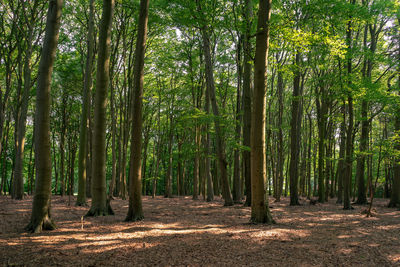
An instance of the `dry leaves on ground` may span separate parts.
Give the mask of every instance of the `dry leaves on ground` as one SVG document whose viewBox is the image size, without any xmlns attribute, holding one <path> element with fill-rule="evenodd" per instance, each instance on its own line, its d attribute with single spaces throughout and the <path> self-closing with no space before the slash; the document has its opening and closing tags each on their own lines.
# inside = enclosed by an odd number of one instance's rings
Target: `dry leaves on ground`
<svg viewBox="0 0 400 267">
<path fill-rule="evenodd" d="M 214 266 L 349 266 L 387 266 L 400 265 L 400 210 L 385 208 L 386 200 L 376 199 L 374 217 L 367 218 L 361 213 L 365 206 L 355 206 L 355 210 L 345 211 L 331 199 L 327 204 L 308 205 L 304 200 L 302 206 L 289 207 L 287 198 L 278 203 L 271 203 L 273 217 L 277 221 L 277 225 L 259 225 L 249 224 L 250 208 L 239 205 L 224 208 L 221 200 L 208 203 L 200 200 L 194 201 L 189 197 L 177 197 L 169 199 L 161 197 L 144 197 L 143 202 L 145 214 L 145 220 L 138 222 L 123 222 L 128 206 L 127 200 L 116 199 L 111 203 L 116 215 L 96 218 L 82 218 L 89 208 L 70 206 L 75 200 L 57 196 L 52 198 L 52 215 L 58 226 L 57 230 L 34 234 L 25 233 L 23 228 L 29 221 L 32 199 L 28 197 L 22 201 L 11 200 L 3 195 L 0 199 L 0 262 L 5 266 Z"/>
</svg>

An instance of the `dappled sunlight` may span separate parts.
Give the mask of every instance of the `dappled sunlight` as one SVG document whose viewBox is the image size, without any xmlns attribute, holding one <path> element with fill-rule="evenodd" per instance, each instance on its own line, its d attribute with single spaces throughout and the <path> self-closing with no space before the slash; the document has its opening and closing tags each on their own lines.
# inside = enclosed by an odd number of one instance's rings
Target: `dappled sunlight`
<svg viewBox="0 0 400 267">
<path fill-rule="evenodd" d="M 359 265 L 363 262 L 377 266 L 379 262 L 389 262 L 393 264 L 399 261 L 400 253 L 400 226 L 396 217 L 400 212 L 391 210 L 383 206 L 377 209 L 377 217 L 367 218 L 360 213 L 361 207 L 351 212 L 344 212 L 335 205 L 325 205 L 289 207 L 286 197 L 271 209 L 276 225 L 250 224 L 250 208 L 239 205 L 232 207 L 223 207 L 220 199 L 210 203 L 183 198 L 164 199 L 158 196 L 155 200 L 145 196 L 143 200 L 145 215 L 144 221 L 134 222 L 124 222 L 128 202 L 118 199 L 112 201 L 112 206 L 116 214 L 112 216 L 96 217 L 85 217 L 88 207 L 68 207 L 66 199 L 57 198 L 52 204 L 53 215 L 58 227 L 55 231 L 46 231 L 41 234 L 28 234 L 22 230 L 29 219 L 30 212 L 14 214 L 13 209 L 27 210 L 30 205 L 29 201 L 16 202 L 2 211 L 6 214 L 12 214 L 3 218 L 7 224 L 2 225 L 2 233 L 0 237 L 0 252 L 6 256 L 10 264 L 23 265 L 23 259 L 32 254 L 40 264 L 55 265 L 54 260 L 47 256 L 50 251 L 68 265 L 74 265 L 78 262 L 82 262 L 86 265 L 95 265 L 100 259 L 120 266 L 128 259 L 137 265 L 144 261 L 148 265 L 191 265 L 197 262 L 204 265 L 229 265 L 232 261 L 241 262 L 245 261 L 249 265 L 257 265 L 261 262 L 270 261 L 273 265 L 283 260 L 290 265 L 319 265 L 327 259 L 339 264 Z M 11 251 L 15 252 L 19 257 L 10 256 Z"/>
</svg>

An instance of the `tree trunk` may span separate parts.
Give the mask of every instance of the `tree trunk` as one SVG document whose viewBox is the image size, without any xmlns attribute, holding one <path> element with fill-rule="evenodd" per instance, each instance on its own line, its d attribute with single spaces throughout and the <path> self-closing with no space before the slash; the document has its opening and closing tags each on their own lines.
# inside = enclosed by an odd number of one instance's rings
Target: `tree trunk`
<svg viewBox="0 0 400 267">
<path fill-rule="evenodd" d="M 269 209 L 268 200 L 264 186 L 264 178 L 266 173 L 265 164 L 266 155 L 265 154 L 265 120 L 266 88 L 267 65 L 269 42 L 269 22 L 271 14 L 271 8 L 272 0 L 260 0 L 259 5 L 257 30 L 256 41 L 256 50 L 254 66 L 255 70 L 254 83 L 254 90 L 251 133 L 251 188 L 252 193 L 251 214 L 251 221 L 255 223 L 274 223 Z"/>
<path fill-rule="evenodd" d="M 351 17 L 347 24 L 346 37 L 346 43 L 348 47 L 348 52 L 346 56 L 347 72 L 348 78 L 347 82 L 348 90 L 347 96 L 348 108 L 348 125 L 346 133 L 346 146 L 345 167 L 344 178 L 343 176 L 344 201 L 343 205 L 345 210 L 352 209 L 350 202 L 351 187 L 352 175 L 353 151 L 353 126 L 354 122 L 353 107 L 353 98 L 351 88 L 352 83 L 351 79 L 352 69 L 352 56 L 350 51 L 352 44 L 352 19 Z M 355 0 L 351 0 L 351 4 L 355 5 Z"/>
<path fill-rule="evenodd" d="M 388 205 L 390 207 L 400 207 L 400 158 L 398 154 L 396 154 L 395 157 L 393 165 L 393 181 L 392 188 L 391 197 L 390 201 Z M 398 133 L 400 132 L 400 109 L 397 105 L 396 110 L 398 111 L 396 112 L 394 117 L 395 121 L 395 132 Z M 395 148 L 398 151 L 396 152 L 400 151 L 400 142 L 397 138 Z M 399 75 L 398 76 L 398 88 L 400 88 L 400 68 L 399 66 L 398 71 Z M 396 26 L 400 26 L 400 15 L 398 14 L 397 13 L 398 25 Z M 398 59 L 400 62 L 400 49 L 398 52 Z"/>
<path fill-rule="evenodd" d="M 301 101 L 300 78 L 300 54 L 296 52 L 295 61 L 294 84 L 293 90 L 292 103 L 291 131 L 290 134 L 291 138 L 290 149 L 291 153 L 290 162 L 290 172 L 289 170 L 290 178 L 290 205 L 300 205 L 298 198 L 298 186 L 299 170 L 298 172 L 299 164 L 300 143 L 301 125 L 301 118 L 299 118 L 300 109 Z"/>
<path fill-rule="evenodd" d="M 246 0 L 244 7 L 244 17 L 246 24 L 246 29 L 244 37 L 244 59 L 243 88 L 243 145 L 250 148 L 251 124 L 251 118 L 252 108 L 251 104 L 252 100 L 251 95 L 251 76 L 252 68 L 251 57 L 252 49 L 250 36 L 251 26 L 251 22 L 253 15 L 253 4 L 251 0 Z M 245 190 L 246 197 L 245 206 L 251 206 L 251 154 L 249 150 L 244 150 L 243 153 L 244 170 Z"/>
<path fill-rule="evenodd" d="M 57 47 L 60 26 L 61 12 L 63 0 L 50 0 L 47 16 L 45 37 L 43 43 L 42 56 L 40 61 L 37 85 L 37 95 L 35 125 L 35 160 L 37 168 L 37 175 L 35 189 L 35 195 L 33 200 L 32 213 L 30 221 L 26 229 L 31 232 L 39 233 L 43 230 L 51 230 L 55 228 L 55 225 L 51 218 L 50 209 L 51 185 L 51 176 L 50 135 L 50 104 L 51 78 Z"/>
<path fill-rule="evenodd" d="M 110 50 L 111 34 L 112 20 L 114 5 L 114 0 L 103 0 L 103 11 L 102 18 L 99 29 L 99 39 L 98 56 L 96 80 L 96 86 L 94 110 L 93 141 L 92 170 L 92 200 L 91 207 L 86 216 L 101 216 L 112 215 L 114 214 L 106 195 L 106 119 L 107 91 L 109 84 L 109 70 Z"/>
<path fill-rule="evenodd" d="M 337 199 L 336 203 L 340 205 L 343 201 L 343 184 L 345 167 L 345 163 L 346 141 L 346 108 L 345 103 L 343 103 L 341 108 L 341 112 L 343 115 L 343 117 L 340 128 L 340 136 L 339 153 L 339 157 L 336 174 L 337 178 L 338 188 Z"/>
<path fill-rule="evenodd" d="M 213 181 L 211 173 L 211 161 L 210 157 L 211 147 L 211 140 L 209 128 L 210 128 L 209 124 L 207 122 L 206 129 L 205 152 L 206 159 L 205 164 L 205 170 L 207 182 L 207 199 L 206 199 L 208 202 L 213 200 L 214 198 Z M 208 89 L 206 89 L 205 114 L 210 114 L 210 97 Z"/>
<path fill-rule="evenodd" d="M 213 73 L 213 69 L 211 57 L 210 45 L 209 34 L 207 25 L 203 25 L 201 28 L 201 32 L 203 41 L 203 46 L 205 59 L 206 75 L 206 81 L 207 89 L 210 95 L 210 100 L 214 116 L 214 122 L 216 134 L 217 151 L 220 173 L 222 189 L 222 196 L 224 200 L 224 206 L 229 206 L 233 205 L 233 202 L 229 185 L 227 170 L 227 164 L 225 152 L 225 144 L 221 127 L 219 120 L 220 120 L 220 114 L 217 102 L 215 90 L 215 86 Z"/>
<path fill-rule="evenodd" d="M 171 198 L 172 196 L 172 160 L 173 160 L 172 156 L 173 134 L 173 118 L 172 111 L 169 112 L 171 112 L 170 117 L 170 129 L 168 147 L 168 164 L 166 176 L 165 193 L 164 197 L 165 196 L 167 198 Z"/>
<path fill-rule="evenodd" d="M 87 46 L 86 62 L 84 78 L 84 83 L 82 105 L 82 110 L 80 124 L 79 149 L 78 162 L 78 192 L 76 204 L 78 206 L 86 205 L 86 197 L 87 175 L 86 171 L 88 162 L 87 161 L 87 155 L 88 153 L 87 148 L 89 120 L 90 102 L 90 93 L 92 85 L 92 69 L 93 63 L 94 41 L 94 0 L 90 0 L 89 9 L 88 31 Z"/>
<path fill-rule="evenodd" d="M 237 85 L 236 106 L 235 139 L 239 142 L 241 135 L 241 95 L 242 74 L 241 53 L 241 38 L 239 37 L 236 54 L 237 68 Z M 232 194 L 234 203 L 241 203 L 241 194 L 240 159 L 240 155 L 239 150 L 237 147 L 234 151 L 234 159 L 233 182 L 233 187 Z"/>
<path fill-rule="evenodd" d="M 31 18 L 29 22 L 27 20 L 28 26 L 28 31 L 26 39 L 26 43 L 27 45 L 25 53 L 24 62 L 24 82 L 23 93 L 21 101 L 20 116 L 19 114 L 18 121 L 16 137 L 16 145 L 15 143 L 16 150 L 16 154 L 14 166 L 14 179 L 15 185 L 14 199 L 23 199 L 24 189 L 23 166 L 24 158 L 25 136 L 27 115 L 29 99 L 29 95 L 31 87 L 31 60 L 32 52 L 33 30 L 33 26 L 35 22 L 35 15 L 37 7 L 37 1 L 35 1 L 32 10 L 31 14 Z"/>
<path fill-rule="evenodd" d="M 137 221 L 143 219 L 143 215 L 141 193 L 141 169 L 142 137 L 142 110 L 143 92 L 144 70 L 144 59 L 147 35 L 148 12 L 149 6 L 149 0 L 140 0 L 140 8 L 138 28 L 138 35 L 136 45 L 134 67 L 134 75 L 133 112 L 131 148 L 129 180 L 129 207 L 127 216 L 125 221 Z"/>
</svg>

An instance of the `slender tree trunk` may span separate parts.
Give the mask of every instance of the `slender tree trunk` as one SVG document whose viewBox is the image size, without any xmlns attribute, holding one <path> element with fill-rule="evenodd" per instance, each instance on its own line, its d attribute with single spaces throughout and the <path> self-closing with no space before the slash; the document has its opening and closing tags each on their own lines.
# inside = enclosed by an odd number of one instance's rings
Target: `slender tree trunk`
<svg viewBox="0 0 400 267">
<path fill-rule="evenodd" d="M 278 139 L 277 150 L 277 167 L 276 186 L 275 201 L 279 203 L 282 192 L 283 181 L 284 179 L 283 174 L 284 160 L 283 149 L 284 151 L 283 136 L 282 124 L 283 118 L 283 92 L 284 88 L 283 79 L 283 75 L 282 71 L 278 71 L 277 83 L 278 105 L 278 112 L 277 125 L 278 131 L 277 135 Z"/>
<path fill-rule="evenodd" d="M 22 199 L 24 192 L 24 182 L 23 171 L 24 153 L 25 141 L 26 125 L 27 115 L 29 100 L 29 95 L 31 87 L 31 60 L 32 52 L 33 30 L 33 25 L 35 22 L 35 15 L 38 4 L 36 0 L 33 5 L 31 16 L 30 23 L 28 23 L 28 31 L 26 39 L 26 43 L 27 45 L 25 53 L 24 62 L 24 82 L 23 93 L 21 101 L 20 116 L 16 119 L 18 119 L 18 123 L 16 137 L 16 154 L 14 166 L 14 178 L 15 185 L 14 199 Z"/>
<path fill-rule="evenodd" d="M 269 24 L 271 13 L 271 8 L 272 0 L 259 0 L 258 20 L 256 40 L 256 50 L 254 66 L 255 70 L 253 106 L 251 132 L 251 189 L 252 193 L 251 214 L 251 221 L 255 223 L 274 223 L 269 209 L 268 200 L 264 187 L 265 167 L 265 162 L 266 158 L 265 151 L 265 120 L 266 88 L 267 63 L 269 43 Z"/>
<path fill-rule="evenodd" d="M 238 71 L 237 78 L 237 85 L 236 106 L 236 118 L 235 135 L 235 139 L 239 142 L 241 135 L 241 95 L 242 76 L 241 51 L 241 37 L 239 37 L 236 54 L 237 54 L 236 58 L 237 64 L 237 73 Z M 234 203 L 241 203 L 241 194 L 240 159 L 240 155 L 239 150 L 237 147 L 234 151 L 234 159 L 233 182 L 233 189 L 232 194 Z"/>
<path fill-rule="evenodd" d="M 346 37 L 346 42 L 348 47 L 347 62 L 347 79 L 348 92 L 347 96 L 348 108 L 348 124 L 346 134 L 346 145 L 345 168 L 345 174 L 343 178 L 344 199 L 343 205 L 345 210 L 352 209 L 350 202 L 351 186 L 352 177 L 353 149 L 353 126 L 354 122 L 353 107 L 353 97 L 351 89 L 352 81 L 351 82 L 352 66 L 352 57 L 350 51 L 352 44 L 352 19 L 351 17 L 347 24 Z M 355 0 L 351 0 L 351 4 L 355 5 Z"/>
<path fill-rule="evenodd" d="M 343 115 L 343 117 L 340 128 L 340 136 L 339 153 L 339 157 L 336 174 L 338 182 L 338 190 L 337 199 L 336 203 L 341 204 L 343 201 L 343 185 L 345 166 L 346 141 L 346 107 L 344 102 L 341 108 L 341 112 Z"/>
<path fill-rule="evenodd" d="M 99 29 L 99 39 L 98 56 L 96 80 L 96 86 L 94 110 L 93 141 L 92 168 L 92 200 L 91 207 L 86 216 L 99 216 L 112 215 L 114 214 L 106 195 L 106 121 L 107 90 L 109 85 L 109 70 L 110 50 L 111 34 L 112 20 L 114 5 L 114 0 L 103 0 L 103 11 L 102 18 Z"/>
<path fill-rule="evenodd" d="M 300 54 L 296 53 L 295 59 L 295 63 L 294 82 L 292 101 L 292 111 L 291 124 L 291 134 L 290 132 L 291 139 L 290 148 L 291 146 L 290 169 L 289 173 L 290 175 L 290 205 L 300 205 L 298 198 L 298 186 L 299 170 L 298 172 L 299 164 L 300 143 L 300 139 L 301 127 L 300 129 L 301 120 L 298 115 L 300 111 L 301 100 L 300 79 Z"/>
<path fill-rule="evenodd" d="M 244 59 L 243 88 L 243 145 L 250 148 L 251 124 L 252 103 L 251 90 L 251 79 L 252 67 L 251 58 L 252 48 L 250 36 L 251 26 L 251 20 L 253 16 L 253 4 L 251 0 L 245 0 L 244 11 L 244 17 L 246 24 L 246 29 L 244 37 Z M 246 197 L 245 206 L 251 206 L 251 154 L 249 150 L 244 150 L 243 153 L 244 169 L 245 191 Z"/>
<path fill-rule="evenodd" d="M 173 160 L 172 156 L 173 134 L 173 118 L 172 111 L 169 112 L 171 112 L 170 119 L 170 129 L 168 147 L 168 164 L 166 176 L 165 193 L 164 197 L 165 196 L 167 198 L 171 198 L 172 196 L 172 160 Z"/>
<path fill-rule="evenodd" d="M 37 169 L 37 175 L 35 189 L 35 194 L 33 202 L 31 219 L 26 229 L 31 232 L 39 233 L 43 230 L 51 230 L 55 228 L 55 225 L 51 218 L 50 208 L 51 186 L 51 164 L 50 149 L 51 147 L 49 134 L 50 130 L 50 104 L 51 78 L 57 47 L 61 16 L 61 12 L 63 0 L 50 0 L 47 17 L 45 37 L 43 43 L 42 56 L 40 61 L 37 85 L 37 91 L 36 114 L 35 121 L 36 125 L 35 130 L 35 158 Z"/>
<path fill-rule="evenodd" d="M 213 181 L 211 173 L 211 161 L 210 157 L 211 147 L 211 138 L 209 130 L 210 126 L 207 122 L 206 129 L 205 154 L 206 156 L 205 168 L 207 183 L 207 200 L 208 202 L 213 200 L 214 196 Z M 210 114 L 210 97 L 208 89 L 206 89 L 205 114 Z"/>
<path fill-rule="evenodd" d="M 203 42 L 203 46 L 205 59 L 206 73 L 206 82 L 207 86 L 210 96 L 210 100 L 214 116 L 214 122 L 216 134 L 217 151 L 220 173 L 222 189 L 222 196 L 224 200 L 224 206 L 229 206 L 233 205 L 233 202 L 229 185 L 227 169 L 227 164 L 225 150 L 225 144 L 221 127 L 219 120 L 220 120 L 220 114 L 217 102 L 215 90 L 215 86 L 213 73 L 213 69 L 211 57 L 210 44 L 208 29 L 208 25 L 204 25 L 201 27 L 201 31 Z"/>
<path fill-rule="evenodd" d="M 65 145 L 66 125 L 66 105 L 67 99 L 66 92 L 63 92 L 62 101 L 62 117 L 60 139 L 59 149 L 60 151 L 60 195 L 63 196 L 65 195 L 65 179 L 66 181 L 65 172 Z"/>
<path fill-rule="evenodd" d="M 84 82 L 82 106 L 82 110 L 80 124 L 79 149 L 78 162 L 78 192 L 76 204 L 78 206 L 86 205 L 86 197 L 87 175 L 86 171 L 88 162 L 87 161 L 87 155 L 88 153 L 87 148 L 89 120 L 90 104 L 90 93 L 92 85 L 92 69 L 93 65 L 94 39 L 94 0 L 90 0 L 89 9 L 88 31 L 87 46 L 86 63 L 84 77 Z"/>
<path fill-rule="evenodd" d="M 136 44 L 134 67 L 134 87 L 132 132 L 130 166 L 131 166 L 129 174 L 129 207 L 127 216 L 125 220 L 128 221 L 137 221 L 143 219 L 141 192 L 141 164 L 142 142 L 142 109 L 143 93 L 144 71 L 144 59 L 147 35 L 148 12 L 149 6 L 149 0 L 140 0 L 140 9 L 138 27 L 138 36 Z"/>
</svg>

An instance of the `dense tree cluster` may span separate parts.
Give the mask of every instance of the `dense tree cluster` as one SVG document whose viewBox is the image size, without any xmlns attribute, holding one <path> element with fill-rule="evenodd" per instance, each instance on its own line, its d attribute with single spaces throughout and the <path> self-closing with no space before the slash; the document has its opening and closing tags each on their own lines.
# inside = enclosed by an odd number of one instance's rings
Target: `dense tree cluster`
<svg viewBox="0 0 400 267">
<path fill-rule="evenodd" d="M 389 207 L 400 207 L 400 98 L 400 4 L 398 0 L 259 0 L 194 0 L 140 0 L 66 1 L 0 0 L 0 192 L 22 200 L 24 193 L 35 194 L 30 230 L 38 231 L 55 227 L 50 217 L 50 194 L 72 195 L 77 193 L 77 205 L 86 205 L 86 197 L 92 198 L 89 216 L 113 214 L 110 202 L 113 197 L 130 198 L 127 220 L 142 220 L 141 195 L 189 195 L 209 201 L 220 194 L 227 206 L 243 202 L 252 208 L 252 221 L 274 223 L 268 208 L 268 194 L 279 202 L 281 196 L 290 196 L 290 205 L 298 205 L 300 197 L 317 198 L 320 203 L 336 197 L 345 209 L 352 209 L 352 203 L 365 204 L 375 196 L 390 198 Z"/>
</svg>

